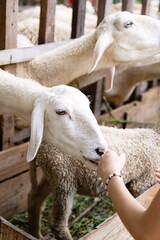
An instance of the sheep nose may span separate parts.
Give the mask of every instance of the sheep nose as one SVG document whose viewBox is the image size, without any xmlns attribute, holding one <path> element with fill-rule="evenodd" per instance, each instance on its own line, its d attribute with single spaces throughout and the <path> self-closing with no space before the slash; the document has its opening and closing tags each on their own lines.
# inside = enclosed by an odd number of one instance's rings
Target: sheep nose
<svg viewBox="0 0 160 240">
<path fill-rule="evenodd" d="M 104 154 L 105 152 L 105 150 L 101 148 L 98 148 L 95 150 L 98 155 L 100 156 Z"/>
</svg>

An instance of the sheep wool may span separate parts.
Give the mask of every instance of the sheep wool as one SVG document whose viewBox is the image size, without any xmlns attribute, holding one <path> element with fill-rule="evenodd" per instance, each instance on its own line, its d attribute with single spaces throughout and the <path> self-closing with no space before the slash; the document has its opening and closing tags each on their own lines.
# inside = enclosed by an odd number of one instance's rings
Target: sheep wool
<svg viewBox="0 0 160 240">
<path fill-rule="evenodd" d="M 42 168 L 49 185 L 51 191 L 53 195 L 53 200 L 54 202 L 50 216 L 50 227 L 58 239 L 63 239 L 68 240 L 72 239 L 68 229 L 68 220 L 72 205 L 73 198 L 75 193 L 92 196 L 99 196 L 108 197 L 106 190 L 101 179 L 95 171 L 95 165 L 86 160 L 82 161 L 71 157 L 63 153 L 54 147 L 45 140 L 44 139 L 37 156 L 38 165 Z M 160 167 L 160 127 L 153 129 L 120 129 L 101 126 L 101 130 L 109 148 L 116 151 L 118 153 L 125 153 L 126 157 L 126 163 L 121 173 L 123 175 L 124 181 L 133 195 L 136 196 L 140 194 L 156 182 L 154 170 Z"/>
</svg>

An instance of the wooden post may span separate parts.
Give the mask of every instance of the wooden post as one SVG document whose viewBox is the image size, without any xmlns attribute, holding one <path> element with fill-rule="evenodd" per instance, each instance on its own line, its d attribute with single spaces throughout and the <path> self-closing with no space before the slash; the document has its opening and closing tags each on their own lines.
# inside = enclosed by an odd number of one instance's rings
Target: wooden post
<svg viewBox="0 0 160 240">
<path fill-rule="evenodd" d="M 142 9 L 141 14 L 144 15 L 149 15 L 151 4 L 151 0 L 142 0 Z"/>
<path fill-rule="evenodd" d="M 128 11 L 132 13 L 134 12 L 134 10 L 135 0 L 122 0 L 122 11 Z"/>
<path fill-rule="evenodd" d="M 113 0 L 101 0 L 100 2 L 99 0 L 98 9 L 98 20 L 97 25 L 102 21 L 104 17 L 110 14 L 112 10 L 112 4 Z"/>
<path fill-rule="evenodd" d="M 86 10 L 86 0 L 74 0 L 73 2 L 73 6 L 72 23 L 72 27 L 71 38 L 76 38 L 82 36 L 84 33 L 85 14 Z"/>
<path fill-rule="evenodd" d="M 18 0 L 0 0 L 0 33 L 1 31 L 0 38 L 0 50 L 12 48 L 16 48 L 17 42 L 17 38 L 16 40 L 17 34 L 17 24 L 18 4 Z M 8 115 L 4 115 L 0 116 L 0 150 L 3 150 L 8 148 L 14 145 L 14 116 Z M 10 65 L 12 66 L 7 66 L 3 68 L 3 69 L 15 74 L 15 65 Z"/>
<path fill-rule="evenodd" d="M 55 19 L 55 17 L 56 2 L 58 2 L 55 0 L 41 0 L 41 4 L 40 21 L 39 34 L 39 38 L 38 40 L 39 44 L 47 43 L 52 42 L 53 42 L 54 38 Z"/>
</svg>

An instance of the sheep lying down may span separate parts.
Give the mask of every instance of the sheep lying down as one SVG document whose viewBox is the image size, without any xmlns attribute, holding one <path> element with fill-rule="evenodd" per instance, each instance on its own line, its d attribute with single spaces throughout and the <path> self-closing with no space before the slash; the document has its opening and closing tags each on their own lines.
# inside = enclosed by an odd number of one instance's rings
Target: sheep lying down
<svg viewBox="0 0 160 240">
<path fill-rule="evenodd" d="M 71 212 L 73 198 L 75 193 L 92 196 L 101 196 L 106 197 L 108 196 L 105 188 L 100 178 L 95 171 L 97 166 L 96 164 L 84 159 L 83 161 L 73 158 L 61 152 L 51 144 L 48 144 L 46 140 L 44 140 L 40 148 L 36 159 L 37 159 L 38 164 L 43 170 L 46 180 L 43 180 L 39 188 L 37 196 L 34 195 L 34 200 L 29 202 L 29 230 L 34 236 L 39 237 L 39 214 L 42 203 L 51 191 L 53 195 L 53 201 L 54 203 L 50 215 L 49 222 L 51 229 L 57 238 L 63 240 L 68 240 L 72 239 L 68 229 L 68 219 Z M 160 167 L 160 126 L 156 129 L 119 129 L 101 126 L 101 130 L 109 148 L 119 153 L 125 153 L 126 157 L 126 163 L 122 172 L 124 178 L 124 182 L 128 185 L 130 191 L 136 196 L 140 194 L 156 182 L 155 174 L 154 173 L 156 168 Z M 32 195 L 30 192 L 29 199 L 32 199 Z"/>
</svg>

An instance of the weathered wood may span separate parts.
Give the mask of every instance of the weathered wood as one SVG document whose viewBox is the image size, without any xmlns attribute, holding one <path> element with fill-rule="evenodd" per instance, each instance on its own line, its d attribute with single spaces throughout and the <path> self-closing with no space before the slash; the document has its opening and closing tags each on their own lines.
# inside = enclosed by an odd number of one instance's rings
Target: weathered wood
<svg viewBox="0 0 160 240">
<path fill-rule="evenodd" d="M 72 21 L 72 25 L 71 38 L 76 38 L 82 36 L 84 33 L 85 14 L 86 8 L 86 0 L 74 0 L 73 3 Z"/>
<path fill-rule="evenodd" d="M 31 187 L 29 176 L 29 172 L 27 171 L 22 174 L 18 175 L 17 176 L 12 178 L 5 181 L 0 184 L 0 216 L 1 216 L 7 219 L 16 214 L 26 210 L 27 208 L 27 196 L 29 191 Z M 38 182 L 42 176 L 42 172 L 40 168 L 38 168 Z"/>
<path fill-rule="evenodd" d="M 124 116 L 126 111 L 133 108 L 135 104 L 139 103 L 136 101 L 133 102 L 128 104 L 123 105 L 112 111 L 112 115 L 113 115 L 115 119 L 124 120 Z M 112 127 L 116 124 L 112 123 L 103 123 L 108 120 L 112 120 L 113 118 L 109 113 L 105 113 L 107 114 L 104 114 L 98 117 L 97 120 L 100 125 L 104 124 L 104 125 Z M 121 123 L 115 125 L 119 128 L 123 128 L 123 124 Z"/>
<path fill-rule="evenodd" d="M 98 18 L 97 25 L 102 21 L 104 17 L 109 15 L 111 13 L 112 9 L 112 4 L 113 0 L 101 0 L 100 2 L 99 0 L 98 9 Z"/>
<path fill-rule="evenodd" d="M 3 180 L 8 179 L 29 169 L 29 165 L 26 161 L 26 156 L 28 145 L 28 143 L 25 143 L 18 146 L 16 146 L 0 152 L 0 182 L 5 181 Z"/>
<path fill-rule="evenodd" d="M 159 106 L 160 100 L 160 87 L 156 87 L 156 88 L 149 89 L 148 91 L 142 94 L 141 101 L 136 103 L 132 109 L 128 109 L 126 112 L 126 120 L 133 121 L 145 122 L 146 121 L 156 121 L 158 117 Z M 134 123 L 132 124 L 126 124 L 126 127 L 132 128 L 139 127 L 145 127 L 142 125 L 134 124 Z"/>
<path fill-rule="evenodd" d="M 97 227 L 98 228 L 92 231 L 88 234 L 80 239 L 81 240 L 118 240 L 133 240 L 133 238 L 126 229 L 120 219 L 118 215 L 119 214 L 114 214 L 113 216 L 109 218 L 104 222 Z M 137 199 L 144 207 L 148 207 L 151 202 L 153 198 L 156 194 L 160 188 L 160 185 L 156 184 L 148 190 L 139 196 Z"/>
<path fill-rule="evenodd" d="M 134 12 L 134 10 L 135 0 L 122 0 L 122 11 L 128 11 L 132 13 Z"/>
<path fill-rule="evenodd" d="M 16 49 L 2 50 L 0 52 L 0 66 L 4 65 L 17 63 L 29 61 L 36 57 L 37 56 L 44 53 L 48 51 L 50 51 L 56 48 L 68 43 L 74 40 L 66 40 L 66 41 L 51 43 L 41 44 L 36 46 L 23 48 Z"/>
<path fill-rule="evenodd" d="M 142 0 L 142 7 L 141 14 L 144 15 L 149 15 L 151 6 L 151 0 Z"/>
<path fill-rule="evenodd" d="M 54 38 L 55 19 L 55 17 L 56 2 L 58 2 L 55 0 L 41 0 L 41 4 L 40 21 L 39 34 L 39 38 L 38 40 L 39 44 L 53 42 Z"/>
<path fill-rule="evenodd" d="M 17 23 L 18 5 L 18 0 L 11 0 L 13 1 L 7 0 L 0 0 L 0 33 L 1 31 L 0 40 L 0 50 L 7 48 L 15 48 L 16 46 L 16 41 L 17 27 Z"/>
<path fill-rule="evenodd" d="M 21 141 L 30 137 L 30 128 L 26 128 L 24 129 L 19 131 L 15 133 L 14 138 L 14 143 L 20 142 Z"/>
<path fill-rule="evenodd" d="M 132 128 L 137 127 L 147 127 L 146 124 L 138 124 L 138 122 L 142 123 L 147 121 L 155 121 L 158 116 L 158 112 L 160 99 L 159 95 L 160 91 L 160 87 L 155 87 L 157 88 L 150 89 L 146 92 L 142 94 L 141 101 L 135 101 L 128 104 L 122 106 L 112 111 L 112 115 L 116 118 L 115 119 L 130 121 L 136 121 L 137 123 L 122 124 L 122 123 L 115 125 L 118 127 Z M 111 120 L 114 118 L 108 113 L 103 115 L 102 115 L 97 119 L 99 124 L 103 124 L 109 126 L 113 126 L 116 124 L 112 123 L 108 123 L 107 124 L 107 120 Z M 106 120 L 105 124 L 104 123 Z"/>
<path fill-rule="evenodd" d="M 25 232 L 21 230 L 12 224 L 8 222 L 8 221 L 1 217 L 0 218 L 0 239 L 3 240 L 12 240 L 16 239 L 17 240 L 37 240 L 36 238 Z"/>
<path fill-rule="evenodd" d="M 8 148 L 13 146 L 14 144 L 14 117 L 15 116 L 6 114 L 4 115 L 0 115 L 0 150 L 4 150 Z"/>
</svg>

